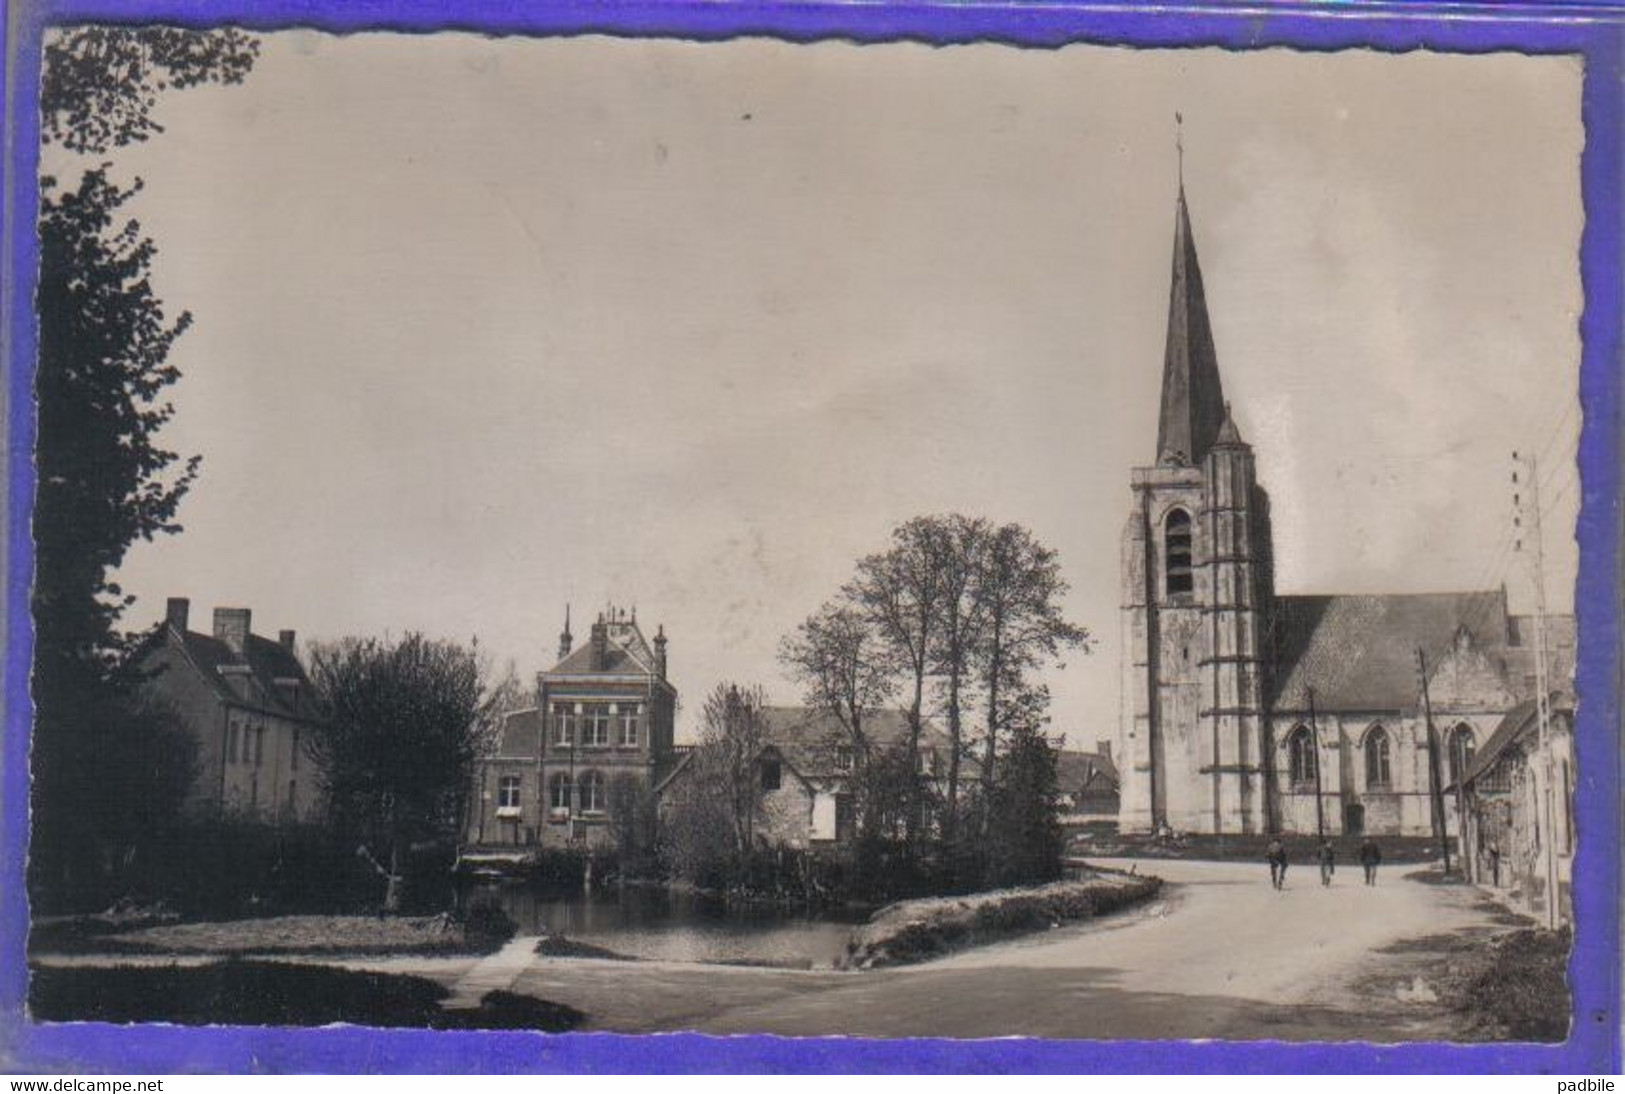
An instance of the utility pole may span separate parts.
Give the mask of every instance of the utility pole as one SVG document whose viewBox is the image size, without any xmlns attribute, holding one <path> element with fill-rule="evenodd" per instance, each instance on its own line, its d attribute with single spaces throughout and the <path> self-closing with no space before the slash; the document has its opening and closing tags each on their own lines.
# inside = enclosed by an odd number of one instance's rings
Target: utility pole
<svg viewBox="0 0 1625 1094">
<path fill-rule="evenodd" d="M 1547 927 L 1556 930 L 1561 922 L 1561 915 L 1553 801 L 1553 770 L 1546 601 L 1538 465 L 1534 454 L 1522 458 L 1514 451 L 1513 462 L 1515 549 L 1529 558 L 1536 603 L 1536 657 L 1538 740 L 1539 765 L 1540 841 L 1544 859 L 1546 890 L 1545 908 Z M 1527 471 L 1527 492 L 1520 487 L 1519 466 Z M 1524 551 L 1525 532 L 1531 538 L 1531 550 Z"/>
<path fill-rule="evenodd" d="M 1433 722 L 1429 693 L 1427 663 L 1423 652 L 1419 647 L 1416 651 L 1420 673 L 1426 732 L 1433 828 L 1440 843 L 1445 874 L 1450 872 L 1450 856 L 1449 839 L 1443 815 L 1443 799 L 1439 760 L 1438 744 Z"/>
<path fill-rule="evenodd" d="M 1321 764 L 1321 751 L 1314 688 L 1308 688 L 1309 711 L 1312 735 L 1316 804 L 1317 834 L 1322 841 L 1326 837 L 1325 826 Z"/>
</svg>

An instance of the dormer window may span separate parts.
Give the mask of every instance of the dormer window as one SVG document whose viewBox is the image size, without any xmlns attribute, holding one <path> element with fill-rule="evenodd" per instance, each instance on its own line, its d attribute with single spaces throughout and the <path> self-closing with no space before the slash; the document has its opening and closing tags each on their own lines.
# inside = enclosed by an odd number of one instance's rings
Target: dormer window
<svg viewBox="0 0 1625 1094">
<path fill-rule="evenodd" d="M 1192 549 L 1192 533 L 1190 516 L 1185 510 L 1176 508 L 1167 515 L 1165 522 L 1164 540 L 1165 560 L 1165 591 L 1169 596 L 1193 592 Z"/>
</svg>

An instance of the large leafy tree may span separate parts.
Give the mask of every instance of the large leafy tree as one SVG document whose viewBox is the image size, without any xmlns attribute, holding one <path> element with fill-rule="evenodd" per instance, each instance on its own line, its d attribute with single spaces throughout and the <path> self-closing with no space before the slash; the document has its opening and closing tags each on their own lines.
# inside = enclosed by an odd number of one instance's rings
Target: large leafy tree
<svg viewBox="0 0 1625 1094">
<path fill-rule="evenodd" d="M 1090 632 L 1066 619 L 1060 606 L 1069 587 L 1061 574 L 1057 553 L 1040 543 L 1025 527 L 1011 523 L 992 529 L 977 560 L 976 597 L 981 623 L 973 659 L 982 685 L 985 718 L 982 773 L 985 794 L 991 790 L 999 741 L 1017 730 L 1037 731 L 1046 719 L 1049 691 L 1031 679 L 1036 670 L 1056 662 L 1069 649 L 1089 650 Z"/>
<path fill-rule="evenodd" d="M 1056 751 L 1041 733 L 1027 726 L 1012 729 L 988 794 L 988 826 L 982 849 L 987 866 L 986 883 L 993 886 L 1032 884 L 1055 880 L 1061 876 L 1065 839 L 1057 815 L 1055 803 L 1058 791 Z"/>
<path fill-rule="evenodd" d="M 906 710 L 908 728 L 907 749 L 910 758 L 918 755 L 923 726 L 927 689 L 933 673 L 944 606 L 947 596 L 943 561 L 952 550 L 951 535 L 942 518 L 922 517 L 910 520 L 894 530 L 888 549 L 865 557 L 857 563 L 857 573 L 844 595 L 857 605 L 886 651 L 889 662 L 899 666 L 909 700 Z M 913 855 L 921 821 L 922 790 L 917 779 L 911 780 L 906 821 L 906 852 Z"/>
<path fill-rule="evenodd" d="M 336 830 L 361 842 L 360 847 L 379 864 L 386 863 L 385 911 L 398 911 L 409 850 L 418 842 L 454 839 L 464 812 L 474 769 L 503 696 L 487 687 L 487 674 L 477 648 L 409 633 L 399 640 L 354 638 L 311 647 L 310 673 L 324 705 L 325 720 L 309 740 L 309 748 L 321 769 Z"/>
<path fill-rule="evenodd" d="M 830 716 L 838 728 L 837 739 L 823 743 L 832 753 L 848 748 L 856 783 L 863 784 L 875 747 L 867 728 L 869 716 L 883 707 L 896 690 L 897 666 L 858 606 L 845 596 L 826 603 L 781 641 L 779 656 L 788 673 L 802 685 L 804 700 L 811 709 Z M 860 824 L 868 816 L 863 798 L 858 801 Z"/>
<path fill-rule="evenodd" d="M 862 843 L 887 843 L 900 817 L 906 858 L 918 851 L 922 820 L 934 811 L 948 859 L 963 858 L 968 849 L 959 838 L 973 833 L 984 841 L 1010 839 L 1013 830 L 1049 833 L 1043 819 L 1055 810 L 1043 767 L 1049 691 L 1037 677 L 1070 649 L 1088 649 L 1089 632 L 1066 619 L 1061 605 L 1067 591 L 1056 554 L 1018 524 L 995 525 L 982 518 L 950 514 L 914 518 L 895 529 L 887 549 L 859 560 L 855 576 L 835 601 L 823 607 L 781 643 L 780 660 L 803 687 L 809 705 L 832 714 L 855 745 L 857 763 L 847 788 L 858 798 Z M 939 698 L 950 744 L 944 785 L 918 775 L 916 768 L 928 695 Z M 866 716 L 901 690 L 909 732 L 891 748 L 877 751 L 862 729 Z M 971 720 L 977 707 L 983 712 L 979 795 L 966 796 L 959 763 L 973 751 Z M 966 833 L 960 823 L 969 802 L 980 821 Z M 1046 836 L 1038 842 L 1042 856 L 1054 857 L 1054 842 Z"/>
<path fill-rule="evenodd" d="M 153 809 L 179 808 L 189 767 L 185 743 L 172 718 L 138 704 L 132 690 L 138 682 L 124 667 L 130 642 L 117 625 L 131 602 L 112 576 L 133 543 L 178 531 L 177 509 L 198 471 L 198 457 L 183 459 L 160 443 L 159 434 L 174 412 L 164 393 L 180 376 L 168 360 L 170 348 L 191 322 L 186 312 L 170 318 L 151 288 L 150 272 L 157 248 L 122 211 L 142 183 L 118 184 L 106 162 L 84 167 L 76 184 L 64 186 L 53 176 L 42 178 L 39 238 L 36 499 L 33 516 L 35 656 L 32 689 L 35 708 L 32 871 L 35 879 L 61 890 L 106 860 L 108 847 L 129 841 L 132 816 L 157 824 Z M 239 82 L 252 66 L 258 42 L 238 31 L 201 32 L 171 28 L 81 27 L 58 32 L 46 45 L 41 95 L 42 139 L 74 153 L 105 154 L 162 130 L 152 113 L 163 88 Z"/>
<path fill-rule="evenodd" d="M 81 26 L 61 30 L 46 45 L 41 87 L 42 140 L 47 144 L 59 144 L 74 153 L 103 154 L 114 148 L 142 141 L 164 130 L 154 115 L 159 92 L 210 83 L 239 84 L 251 70 L 260 48 L 257 38 L 233 28 L 205 31 L 163 26 Z"/>
</svg>

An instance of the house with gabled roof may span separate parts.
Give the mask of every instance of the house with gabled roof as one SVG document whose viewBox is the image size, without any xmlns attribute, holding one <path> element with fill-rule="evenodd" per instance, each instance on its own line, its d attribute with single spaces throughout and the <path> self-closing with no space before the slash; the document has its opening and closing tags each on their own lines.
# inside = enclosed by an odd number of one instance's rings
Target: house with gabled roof
<svg viewBox="0 0 1625 1094">
<path fill-rule="evenodd" d="M 857 761 L 852 735 L 831 712 L 806 707 L 770 706 L 763 708 L 763 742 L 754 764 L 761 808 L 756 838 L 765 846 L 811 849 L 834 846 L 852 839 L 856 831 L 851 782 Z M 915 767 L 923 783 L 938 797 L 946 793 L 951 740 L 929 717 L 922 722 Z M 869 712 L 863 723 L 863 736 L 871 750 L 889 749 L 906 741 L 910 729 L 907 711 L 888 709 Z M 668 774 L 655 785 L 663 808 L 696 788 L 692 784 L 697 755 L 691 750 L 678 757 Z M 968 792 L 982 771 L 972 756 L 962 756 L 960 771 L 961 784 Z"/>
<path fill-rule="evenodd" d="M 626 808 L 627 793 L 646 795 L 679 755 L 674 743 L 677 691 L 667 678 L 668 639 L 660 626 L 651 640 L 644 634 L 634 612 L 610 607 L 592 624 L 586 642 L 576 645 L 567 609 L 555 665 L 537 674 L 534 705 L 506 716 L 493 753 L 479 762 L 463 843 L 475 855 L 480 849 L 527 852 L 535 848 L 600 845 L 611 841 L 616 808 Z"/>
<path fill-rule="evenodd" d="M 1471 859 L 1469 877 L 1480 885 L 1502 890 L 1530 913 L 1550 913 L 1547 902 L 1552 877 L 1557 882 L 1557 917 L 1567 918 L 1571 912 L 1570 893 L 1575 847 L 1574 784 L 1574 696 L 1565 688 L 1550 695 L 1543 729 L 1537 699 L 1526 699 L 1507 712 L 1466 767 L 1459 784 L 1445 788 L 1452 798 L 1458 794 L 1465 807 L 1467 852 Z"/>
<path fill-rule="evenodd" d="M 1115 820 L 1120 804 L 1120 776 L 1112 757 L 1111 741 L 1101 740 L 1094 751 L 1063 747 L 1056 752 L 1056 778 L 1063 822 L 1080 823 L 1096 820 Z"/>
<path fill-rule="evenodd" d="M 297 655 L 295 630 L 282 630 L 275 641 L 253 633 L 250 608 L 215 608 L 211 634 L 189 630 L 190 601 L 185 598 L 168 599 L 165 621 L 135 656 L 146 693 L 174 709 L 198 746 L 199 773 L 190 793 L 188 808 L 212 809 L 270 822 L 304 822 L 318 818 L 323 801 L 320 775 L 307 748 L 323 717 L 309 679 Z"/>
</svg>

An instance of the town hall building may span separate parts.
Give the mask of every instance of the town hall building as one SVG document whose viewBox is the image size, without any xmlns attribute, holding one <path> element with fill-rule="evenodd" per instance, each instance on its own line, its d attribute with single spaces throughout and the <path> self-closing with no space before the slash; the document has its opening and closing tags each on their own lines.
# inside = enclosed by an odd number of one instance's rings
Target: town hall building
<svg viewBox="0 0 1625 1094">
<path fill-rule="evenodd" d="M 668 640 L 662 627 L 649 639 L 632 613 L 610 607 L 591 625 L 586 642 L 576 644 L 567 612 L 555 666 L 536 675 L 535 704 L 505 716 L 494 752 L 478 762 L 464 841 L 468 847 L 524 852 L 538 847 L 595 846 L 613 842 L 615 822 L 625 822 L 635 796 L 649 793 L 681 754 L 673 740 L 678 692 L 667 677 Z"/>
<path fill-rule="evenodd" d="M 1275 589 L 1269 498 L 1224 394 L 1183 184 L 1177 202 L 1170 296 L 1155 463 L 1131 471 L 1132 507 L 1122 541 L 1122 689 L 1117 757 L 1120 774 L 1119 828 L 1125 832 L 1386 834 L 1424 837 L 1435 832 L 1435 813 L 1452 834 L 1454 805 L 1438 789 L 1452 785 L 1509 712 L 1536 693 L 1536 622 L 1509 611 L 1505 589 L 1423 594 L 1285 595 Z M 1573 616 L 1547 617 L 1551 689 L 1572 710 Z"/>
</svg>

